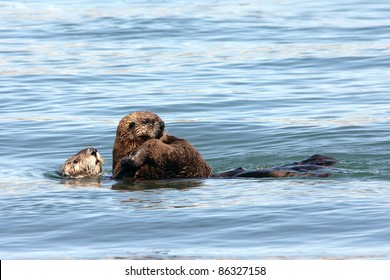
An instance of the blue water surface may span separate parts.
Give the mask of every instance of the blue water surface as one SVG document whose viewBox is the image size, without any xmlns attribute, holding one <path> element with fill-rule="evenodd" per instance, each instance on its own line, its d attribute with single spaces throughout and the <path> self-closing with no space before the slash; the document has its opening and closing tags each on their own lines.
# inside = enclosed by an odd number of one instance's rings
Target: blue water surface
<svg viewBox="0 0 390 280">
<path fill-rule="evenodd" d="M 390 259 L 390 133 L 390 7 L 386 1 L 335 0 L 235 1 L 174 0 L 166 1 L 37 1 L 0 1 L 0 259 L 94 259 L 117 258 L 148 259 L 346 259 Z M 303 159 L 318 152 L 341 160 L 329 178 L 206 179 L 124 183 L 111 179 L 111 155 L 117 122 L 125 115 L 136 110 L 154 111 L 163 119 L 170 134 L 189 140 L 202 154 L 216 172 L 240 166 L 250 169 L 269 167 Z M 105 176 L 99 180 L 65 180 L 55 173 L 69 156 L 88 146 L 96 146 L 105 159 Z"/>
</svg>

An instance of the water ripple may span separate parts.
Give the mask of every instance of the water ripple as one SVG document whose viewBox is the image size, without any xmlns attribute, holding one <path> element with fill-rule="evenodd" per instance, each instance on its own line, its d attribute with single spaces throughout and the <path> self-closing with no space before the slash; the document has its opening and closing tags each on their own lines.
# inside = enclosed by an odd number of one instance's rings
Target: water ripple
<svg viewBox="0 0 390 280">
<path fill-rule="evenodd" d="M 388 240 L 389 170 L 389 68 L 389 6 L 385 3 L 354 0 L 339 2 L 298 0 L 281 2 L 231 1 L 215 3 L 199 0 L 184 4 L 180 1 L 62 1 L 40 1 L 0 1 L 0 16 L 4 23 L 0 28 L 0 132 L 0 202 L 0 223 L 8 225 L 0 233 L 1 258 L 126 258 L 149 259 L 194 258 L 291 259 L 388 258 L 390 250 Z M 318 152 L 340 159 L 329 178 L 307 178 L 207 180 L 179 180 L 155 182 L 117 182 L 111 178 L 111 155 L 117 122 L 126 114 L 136 110 L 154 111 L 164 119 L 169 133 L 189 140 L 202 154 L 216 172 L 240 166 L 250 169 L 265 168 L 300 160 Z M 105 159 L 104 176 L 98 180 L 65 180 L 56 173 L 63 160 L 87 146 L 97 147 Z"/>
</svg>

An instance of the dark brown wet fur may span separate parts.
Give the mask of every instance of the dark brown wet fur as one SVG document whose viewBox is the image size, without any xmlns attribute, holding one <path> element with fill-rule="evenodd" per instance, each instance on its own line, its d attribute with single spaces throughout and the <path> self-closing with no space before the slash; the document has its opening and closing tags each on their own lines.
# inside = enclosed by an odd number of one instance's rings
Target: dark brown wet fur
<svg viewBox="0 0 390 280">
<path fill-rule="evenodd" d="M 126 116 L 119 122 L 113 150 L 113 175 L 115 179 L 129 178 L 139 180 L 154 180 L 174 178 L 207 178 L 211 177 L 211 169 L 200 154 L 188 141 L 174 137 L 164 133 L 164 123 L 156 114 L 149 112 L 135 112 Z"/>
<path fill-rule="evenodd" d="M 151 112 L 134 112 L 122 118 L 117 127 L 115 142 L 114 143 L 112 157 L 113 155 L 113 175 L 118 173 L 121 167 L 120 164 L 120 160 L 133 152 L 145 142 L 151 139 L 158 139 L 162 137 L 165 126 L 164 122 L 155 114 Z"/>
<path fill-rule="evenodd" d="M 60 175 L 64 177 L 73 178 L 94 178 L 102 176 L 102 169 L 103 159 L 95 148 L 87 148 L 80 151 L 76 154 L 68 158 L 60 168 Z"/>
</svg>

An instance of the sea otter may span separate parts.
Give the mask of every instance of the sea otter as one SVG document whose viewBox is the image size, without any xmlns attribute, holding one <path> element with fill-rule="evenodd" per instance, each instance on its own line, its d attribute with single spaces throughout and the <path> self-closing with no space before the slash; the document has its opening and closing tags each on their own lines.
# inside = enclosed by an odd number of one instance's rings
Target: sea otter
<svg viewBox="0 0 390 280">
<path fill-rule="evenodd" d="M 153 180 L 175 178 L 209 178 L 212 174 L 209 166 L 197 150 L 186 140 L 171 136 L 164 132 L 165 126 L 164 122 L 155 114 L 151 112 L 134 112 L 122 118 L 117 127 L 117 131 L 113 149 L 113 169 L 112 174 L 115 179 L 130 178 L 138 180 Z"/>
<path fill-rule="evenodd" d="M 114 176 L 120 169 L 120 160 L 134 151 L 149 139 L 157 139 L 162 138 L 165 127 L 164 123 L 156 114 L 149 112 L 134 112 L 122 118 L 118 124 L 112 153 L 113 159 L 112 171 Z"/>
<path fill-rule="evenodd" d="M 315 155 L 305 160 L 268 169 L 247 170 L 239 168 L 213 175 L 210 167 L 199 153 L 188 141 L 169 135 L 164 131 L 166 125 L 157 115 L 151 112 L 134 112 L 122 118 L 118 125 L 112 154 L 113 158 L 112 174 L 114 179 L 128 178 L 138 180 L 154 180 L 174 178 L 228 178 L 249 177 L 253 178 L 270 177 L 315 176 L 321 177 L 330 175 L 326 167 L 339 162 L 333 158 L 319 155 Z M 97 177 L 101 175 L 101 165 L 103 160 L 95 148 L 86 148 L 67 160 L 61 168 L 62 176 L 77 178 L 86 177 Z"/>
<path fill-rule="evenodd" d="M 267 169 L 247 170 L 241 167 L 212 175 L 213 178 L 259 178 L 272 177 L 276 178 L 301 176 L 318 177 L 326 177 L 330 175 L 328 167 L 338 162 L 335 158 L 329 157 L 316 154 L 304 160 Z M 60 174 L 65 177 L 74 178 L 92 178 L 102 176 L 102 166 L 103 160 L 95 148 L 87 148 L 70 157 L 62 166 Z M 169 139 L 153 140 L 144 147 L 146 148 L 135 152 L 128 156 L 123 158 L 120 163 L 121 167 L 114 178 L 118 179 L 125 178 L 131 178 L 136 179 L 134 176 L 137 170 L 143 165 L 144 159 L 148 156 L 147 145 L 151 145 L 156 148 L 162 145 L 159 141 L 169 145 Z M 204 176 L 194 176 L 201 178 L 210 178 L 209 173 Z M 158 176 L 151 175 L 150 177 L 141 179 L 157 178 Z M 169 160 L 163 159 L 162 161 L 168 165 Z M 171 135 L 168 137 L 172 140 L 176 138 Z M 158 170 L 161 172 L 168 173 L 168 171 Z M 178 178 L 176 175 L 169 178 Z M 181 140 L 177 139 L 172 142 Z M 162 153 L 160 156 L 164 156 Z"/>
<path fill-rule="evenodd" d="M 102 174 L 102 165 L 104 161 L 102 157 L 99 153 L 96 148 L 89 147 L 80 151 L 76 154 L 68 158 L 60 168 L 60 175 L 64 177 L 75 178 L 91 178 L 100 177 Z"/>
</svg>

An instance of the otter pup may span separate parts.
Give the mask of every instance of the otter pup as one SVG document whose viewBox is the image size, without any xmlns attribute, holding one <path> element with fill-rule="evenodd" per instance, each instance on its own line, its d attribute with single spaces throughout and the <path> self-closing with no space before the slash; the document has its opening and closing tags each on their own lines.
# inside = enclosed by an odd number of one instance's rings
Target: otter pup
<svg viewBox="0 0 390 280">
<path fill-rule="evenodd" d="M 164 132 L 165 124 L 157 115 L 151 112 L 134 112 L 125 116 L 118 124 L 116 137 L 113 149 L 113 177 L 116 179 L 128 178 L 144 180 L 153 180 L 173 178 L 207 178 L 211 177 L 211 169 L 200 154 L 188 141 L 171 136 Z"/>
<path fill-rule="evenodd" d="M 176 178 L 208 178 L 212 176 L 211 168 L 209 166 L 196 149 L 186 140 L 164 134 L 163 139 L 151 139 L 147 141 L 129 155 L 121 159 L 120 164 L 121 168 L 113 177 L 117 179 L 124 178 L 130 178 L 146 180 L 152 180 Z"/>
<path fill-rule="evenodd" d="M 90 147 L 80 151 L 76 154 L 68 158 L 60 168 L 60 175 L 65 177 L 74 178 L 89 178 L 100 177 L 102 174 L 102 165 L 104 161 L 102 157 L 96 149 Z"/>
</svg>

